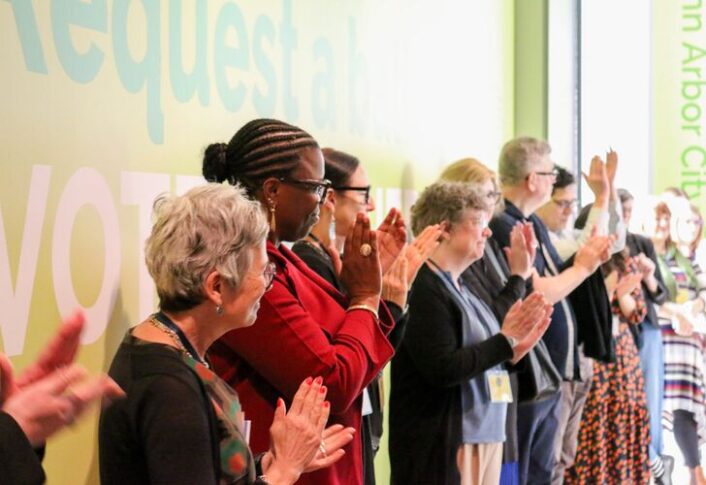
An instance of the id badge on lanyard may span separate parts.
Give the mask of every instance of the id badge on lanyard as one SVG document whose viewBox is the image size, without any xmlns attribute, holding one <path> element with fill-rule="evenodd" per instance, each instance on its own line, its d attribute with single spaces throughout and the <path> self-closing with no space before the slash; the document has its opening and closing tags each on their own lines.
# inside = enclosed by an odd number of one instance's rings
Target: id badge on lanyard
<svg viewBox="0 0 706 485">
<path fill-rule="evenodd" d="M 485 372 L 485 376 L 489 391 L 491 400 L 494 403 L 508 403 L 513 402 L 512 390 L 510 386 L 509 373 L 505 370 L 490 370 Z"/>
</svg>

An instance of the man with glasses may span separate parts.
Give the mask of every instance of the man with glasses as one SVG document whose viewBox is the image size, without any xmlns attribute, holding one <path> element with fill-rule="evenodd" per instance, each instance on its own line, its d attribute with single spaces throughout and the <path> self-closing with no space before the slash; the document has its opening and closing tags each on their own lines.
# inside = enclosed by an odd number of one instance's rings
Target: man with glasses
<svg viewBox="0 0 706 485">
<path fill-rule="evenodd" d="M 550 201 L 558 173 L 550 157 L 551 148 L 545 141 L 527 137 L 510 140 L 502 149 L 499 160 L 499 173 L 506 208 L 491 221 L 493 236 L 502 247 L 509 247 L 512 228 L 519 222 L 529 222 L 533 226 L 538 244 L 532 279 L 534 290 L 543 293 L 554 306 L 551 323 L 543 338 L 547 346 L 553 363 L 564 379 L 560 392 L 541 401 L 523 402 L 518 405 L 518 421 L 520 482 L 543 484 L 552 482 L 555 466 L 555 443 L 563 443 L 566 427 L 562 427 L 560 421 L 562 397 L 569 392 L 572 383 L 583 378 L 579 365 L 577 318 L 568 296 L 597 270 L 602 263 L 608 259 L 611 239 L 607 237 L 595 236 L 577 251 L 572 260 L 566 262 L 558 255 L 546 226 L 534 212 Z"/>
<path fill-rule="evenodd" d="M 551 241 L 558 254 L 563 260 L 567 260 L 573 255 L 588 241 L 595 228 L 600 234 L 612 234 L 615 238 L 610 253 L 618 252 L 625 247 L 625 228 L 622 221 L 617 194 L 613 183 L 617 166 L 617 154 L 611 150 L 607 157 L 607 165 L 597 156 L 592 159 L 589 171 L 585 178 L 595 198 L 584 227 L 580 230 L 572 228 L 578 202 L 576 181 L 573 175 L 562 167 L 556 166 L 557 176 L 553 185 L 550 200 L 535 212 L 546 226 Z M 593 359 L 585 356 L 582 344 L 578 349 L 580 378 L 564 383 L 562 393 L 559 418 L 559 429 L 564 430 L 563 439 L 557 439 L 554 450 L 556 463 L 552 478 L 552 484 L 560 484 L 563 480 L 564 472 L 573 465 L 577 450 L 577 440 L 583 408 L 589 393 L 592 381 Z"/>
</svg>

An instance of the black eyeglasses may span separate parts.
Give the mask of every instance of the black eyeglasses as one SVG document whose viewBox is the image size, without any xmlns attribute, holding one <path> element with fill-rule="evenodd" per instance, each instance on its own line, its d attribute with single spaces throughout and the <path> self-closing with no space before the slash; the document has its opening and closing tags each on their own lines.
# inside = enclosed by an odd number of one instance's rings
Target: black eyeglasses
<svg viewBox="0 0 706 485">
<path fill-rule="evenodd" d="M 347 191 L 347 190 L 360 192 L 364 194 L 364 205 L 368 205 L 370 201 L 370 194 L 371 186 L 369 185 L 364 187 L 360 186 L 336 186 L 331 188 L 337 191 Z"/>
<path fill-rule="evenodd" d="M 320 180 L 298 180 L 285 177 L 280 177 L 278 180 L 285 183 L 302 187 L 308 191 L 316 194 L 320 202 L 323 202 L 325 196 L 327 191 L 331 186 L 331 181 L 326 179 Z"/>
<path fill-rule="evenodd" d="M 265 282 L 265 291 L 268 291 L 273 285 L 274 276 L 276 275 L 277 268 L 275 262 L 269 262 L 264 270 L 262 274 Z"/>
</svg>

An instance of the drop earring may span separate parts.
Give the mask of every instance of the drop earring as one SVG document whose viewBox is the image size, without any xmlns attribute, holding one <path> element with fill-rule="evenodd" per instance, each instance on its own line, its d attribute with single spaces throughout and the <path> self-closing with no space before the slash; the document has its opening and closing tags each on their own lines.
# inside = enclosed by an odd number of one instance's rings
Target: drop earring
<svg viewBox="0 0 706 485">
<path fill-rule="evenodd" d="M 268 208 L 270 213 L 269 222 L 270 229 L 272 232 L 276 231 L 276 222 L 275 209 L 275 205 L 272 199 L 268 199 L 268 204 L 269 202 Z"/>
<path fill-rule="evenodd" d="M 215 309 L 216 314 L 220 316 L 221 315 L 223 314 L 223 310 L 222 306 L 218 305 L 217 305 Z"/>
<path fill-rule="evenodd" d="M 332 215 L 330 224 L 329 225 L 329 239 L 332 244 L 335 244 L 336 240 L 336 221 L 334 216 Z"/>
</svg>

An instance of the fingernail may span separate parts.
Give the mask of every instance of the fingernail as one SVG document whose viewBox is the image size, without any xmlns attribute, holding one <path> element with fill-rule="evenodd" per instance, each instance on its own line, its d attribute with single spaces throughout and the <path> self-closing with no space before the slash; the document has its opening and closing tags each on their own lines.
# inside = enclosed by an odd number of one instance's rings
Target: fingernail
<svg viewBox="0 0 706 485">
<path fill-rule="evenodd" d="M 305 382 L 306 382 L 307 385 L 311 385 L 313 381 L 312 377 L 308 377 Z"/>
<path fill-rule="evenodd" d="M 321 378 L 323 377 L 319 376 L 314 380 L 315 383 L 319 385 L 322 384 L 323 379 Z"/>
<path fill-rule="evenodd" d="M 322 386 L 319 391 L 319 392 L 323 394 L 323 392 L 324 394 L 327 390 L 326 386 Z"/>
<path fill-rule="evenodd" d="M 323 406 L 324 408 L 328 408 L 330 407 L 330 403 L 328 401 L 324 401 Z"/>
<path fill-rule="evenodd" d="M 284 405 L 283 399 L 279 398 L 277 400 L 277 407 L 280 408 Z"/>
</svg>

